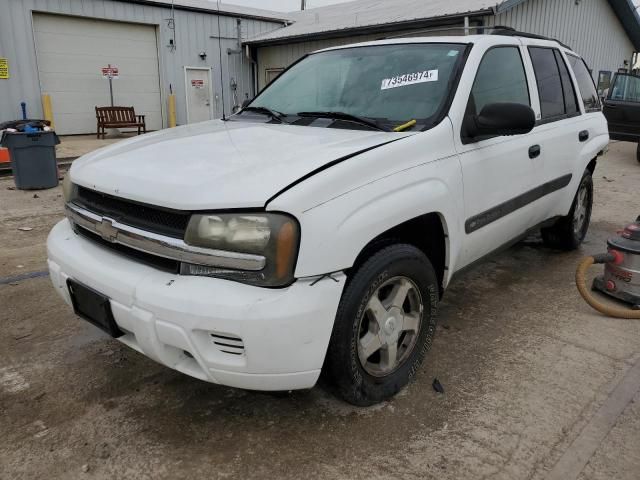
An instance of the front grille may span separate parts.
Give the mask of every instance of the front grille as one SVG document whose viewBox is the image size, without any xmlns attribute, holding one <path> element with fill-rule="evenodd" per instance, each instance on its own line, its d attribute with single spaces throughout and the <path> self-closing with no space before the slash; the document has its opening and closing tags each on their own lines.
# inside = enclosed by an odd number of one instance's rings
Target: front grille
<svg viewBox="0 0 640 480">
<path fill-rule="evenodd" d="M 190 212 L 162 208 L 123 199 L 78 186 L 77 194 L 73 202 L 96 214 L 110 218 L 124 224 L 169 237 L 182 239 L 190 218 Z"/>
<path fill-rule="evenodd" d="M 90 240 L 116 252 L 134 259 L 140 262 L 156 268 L 160 270 L 175 274 L 179 273 L 180 265 L 178 261 L 165 258 L 137 250 L 120 244 L 108 242 L 98 235 L 77 225 L 74 230 L 79 234 Z"/>
</svg>

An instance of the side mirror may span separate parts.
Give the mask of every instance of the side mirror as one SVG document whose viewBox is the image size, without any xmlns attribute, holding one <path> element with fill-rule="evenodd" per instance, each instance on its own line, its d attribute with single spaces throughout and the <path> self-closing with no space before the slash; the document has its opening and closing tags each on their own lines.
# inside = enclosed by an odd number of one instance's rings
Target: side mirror
<svg viewBox="0 0 640 480">
<path fill-rule="evenodd" d="M 515 103 L 493 103 L 483 107 L 479 115 L 469 117 L 466 121 L 466 136 L 472 138 L 487 136 L 509 136 L 529 133 L 535 127 L 535 114 L 531 107 L 523 104 Z"/>
</svg>

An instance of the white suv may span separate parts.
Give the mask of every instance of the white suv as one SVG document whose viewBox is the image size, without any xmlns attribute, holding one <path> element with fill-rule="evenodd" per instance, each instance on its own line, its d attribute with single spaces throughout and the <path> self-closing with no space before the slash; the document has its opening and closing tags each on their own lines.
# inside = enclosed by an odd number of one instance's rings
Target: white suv
<svg viewBox="0 0 640 480">
<path fill-rule="evenodd" d="M 568 249 L 579 246 L 588 229 L 593 193 L 591 177 L 597 157 L 610 141 L 593 82 L 582 59 L 556 41 L 504 31 L 501 35 L 399 39 L 345 46 L 316 52 L 295 63 L 239 113 L 229 118 L 161 131 L 124 141 L 76 160 L 65 183 L 66 218 L 54 227 L 48 239 L 49 266 L 54 287 L 78 314 L 136 350 L 169 367 L 202 380 L 246 389 L 279 390 L 311 388 L 323 372 L 341 397 L 357 405 L 368 405 L 390 397 L 406 385 L 417 371 L 435 335 L 437 303 L 455 273 L 539 227 L 547 244 Z"/>
</svg>

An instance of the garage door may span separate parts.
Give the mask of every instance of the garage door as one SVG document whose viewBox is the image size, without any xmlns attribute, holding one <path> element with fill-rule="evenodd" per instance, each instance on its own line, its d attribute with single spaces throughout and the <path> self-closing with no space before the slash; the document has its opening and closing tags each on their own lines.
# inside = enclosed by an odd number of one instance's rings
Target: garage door
<svg viewBox="0 0 640 480">
<path fill-rule="evenodd" d="M 34 24 L 39 77 L 42 93 L 51 94 L 56 130 L 61 134 L 95 133 L 95 106 L 110 106 L 109 82 L 101 76 L 101 68 L 110 64 L 119 68 L 120 78 L 113 81 L 114 104 L 118 106 L 134 106 L 137 114 L 146 114 L 147 129 L 155 130 L 162 128 L 162 123 L 156 31 L 155 26 L 35 13 Z"/>
</svg>

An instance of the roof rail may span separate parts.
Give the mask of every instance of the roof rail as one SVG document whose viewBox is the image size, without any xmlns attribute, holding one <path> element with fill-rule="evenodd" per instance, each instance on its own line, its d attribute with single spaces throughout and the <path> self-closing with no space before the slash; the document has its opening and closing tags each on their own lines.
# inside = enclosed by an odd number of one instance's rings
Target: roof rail
<svg viewBox="0 0 640 480">
<path fill-rule="evenodd" d="M 566 48 L 572 51 L 572 48 L 556 39 L 535 34 L 518 31 L 511 27 L 498 25 L 494 26 L 486 26 L 482 25 L 465 27 L 461 25 L 459 26 L 433 27 L 410 31 L 380 38 L 382 40 L 411 37 L 421 33 L 428 33 L 467 30 L 465 31 L 477 31 L 478 34 L 484 34 L 509 36 L 513 36 L 536 39 L 553 41 Z"/>
<path fill-rule="evenodd" d="M 478 30 L 478 34 L 483 34 L 485 30 L 492 30 L 496 27 L 484 26 L 472 26 L 466 27 L 462 25 L 456 26 L 450 26 L 445 27 L 437 26 L 408 31 L 403 33 L 386 36 L 379 39 L 380 40 L 384 40 L 400 38 L 412 37 L 422 33 L 445 32 L 465 30 L 467 31 Z"/>
<path fill-rule="evenodd" d="M 510 36 L 527 38 L 545 40 L 553 41 L 557 43 L 567 49 L 572 50 L 572 48 L 565 44 L 554 38 L 548 37 L 541 35 L 530 33 L 518 31 L 511 27 L 503 26 L 493 26 L 494 31 L 490 35 L 495 35 Z"/>
</svg>

